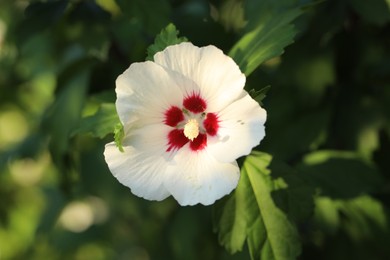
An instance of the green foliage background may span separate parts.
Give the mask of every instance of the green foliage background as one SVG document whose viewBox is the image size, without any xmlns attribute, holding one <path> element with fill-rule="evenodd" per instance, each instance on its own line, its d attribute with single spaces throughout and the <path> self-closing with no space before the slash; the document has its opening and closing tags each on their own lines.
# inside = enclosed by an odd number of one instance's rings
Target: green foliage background
<svg viewBox="0 0 390 260">
<path fill-rule="evenodd" d="M 212 0 L 78 0 L 48 1 L 0 0 L 0 259 L 308 259 L 388 259 L 390 255 L 390 104 L 390 0 L 333 0 L 321 1 L 299 0 Z M 152 54 L 166 46 L 186 39 L 199 46 L 214 44 L 235 59 L 247 77 L 246 89 L 267 109 L 266 137 L 250 156 L 239 160 L 242 167 L 240 183 L 235 191 L 212 206 L 179 207 L 172 198 L 159 202 L 151 202 L 135 197 L 110 174 L 103 158 L 104 144 L 113 140 L 113 132 L 120 136 L 115 108 L 115 79 L 133 62 L 152 59 Z M 180 32 L 178 39 L 173 23 Z"/>
</svg>

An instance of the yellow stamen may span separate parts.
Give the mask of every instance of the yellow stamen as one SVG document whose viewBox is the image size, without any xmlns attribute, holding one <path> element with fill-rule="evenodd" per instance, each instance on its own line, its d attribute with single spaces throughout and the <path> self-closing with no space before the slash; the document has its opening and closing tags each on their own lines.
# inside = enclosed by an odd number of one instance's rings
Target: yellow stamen
<svg viewBox="0 0 390 260">
<path fill-rule="evenodd" d="M 197 120 L 195 119 L 189 119 L 185 125 L 184 128 L 184 135 L 189 139 L 192 141 L 199 135 L 199 125 Z"/>
</svg>

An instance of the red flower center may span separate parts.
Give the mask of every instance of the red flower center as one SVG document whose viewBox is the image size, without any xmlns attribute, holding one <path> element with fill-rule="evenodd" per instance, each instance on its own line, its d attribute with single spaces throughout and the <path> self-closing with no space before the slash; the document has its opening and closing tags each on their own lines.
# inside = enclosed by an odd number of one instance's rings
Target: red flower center
<svg viewBox="0 0 390 260">
<path fill-rule="evenodd" d="M 199 151 L 203 149 L 207 146 L 207 136 L 214 136 L 217 134 L 219 126 L 218 116 L 214 113 L 205 113 L 207 106 L 206 101 L 198 94 L 193 93 L 183 100 L 183 109 L 176 106 L 172 106 L 164 112 L 165 119 L 164 124 L 173 128 L 172 129 L 167 136 L 168 141 L 167 146 L 167 152 L 174 151 L 179 149 L 188 143 L 191 150 L 195 151 Z"/>
</svg>

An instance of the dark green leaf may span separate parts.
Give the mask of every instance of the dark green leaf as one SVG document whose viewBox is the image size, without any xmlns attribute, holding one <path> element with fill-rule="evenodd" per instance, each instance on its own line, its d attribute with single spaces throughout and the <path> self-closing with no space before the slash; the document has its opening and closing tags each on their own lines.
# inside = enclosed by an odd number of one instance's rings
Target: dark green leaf
<svg viewBox="0 0 390 260">
<path fill-rule="evenodd" d="M 272 177 L 275 178 L 274 183 L 274 190 L 272 193 L 272 197 L 276 205 L 286 213 L 289 217 L 291 219 L 298 222 L 306 221 L 314 212 L 314 196 L 315 190 L 312 186 L 305 182 L 300 173 L 295 171 L 290 167 L 288 165 L 274 159 L 270 164 L 270 168 L 272 172 Z"/>
<path fill-rule="evenodd" d="M 187 41 L 188 40 L 184 37 L 178 37 L 179 32 L 177 31 L 175 26 L 172 24 L 170 24 L 162 30 L 156 37 L 154 42 L 152 45 L 148 47 L 147 52 L 147 56 L 146 60 L 153 60 L 153 56 L 158 52 L 162 51 L 163 50 L 167 47 L 171 45 L 179 44 L 179 43 Z"/>
<path fill-rule="evenodd" d="M 122 12 L 127 18 L 139 23 L 144 27 L 144 30 L 153 35 L 157 33 L 161 28 L 170 22 L 171 7 L 167 0 L 151 0 L 147 1 L 141 0 L 116 0 L 117 5 L 119 6 Z"/>
<path fill-rule="evenodd" d="M 108 134 L 113 133 L 115 128 L 119 121 L 119 119 L 116 111 L 115 104 L 107 103 L 103 103 L 99 108 L 97 112 L 93 115 L 86 117 L 81 120 L 79 128 L 75 130 L 74 134 L 84 134 L 88 133 L 92 134 L 92 136 L 100 138 L 104 137 Z"/>
<path fill-rule="evenodd" d="M 292 157 L 298 153 L 306 152 L 316 148 L 319 144 L 323 142 L 326 136 L 327 126 L 329 122 L 330 112 L 326 107 L 325 109 L 311 111 L 306 114 L 290 115 L 284 115 L 284 120 L 280 121 L 280 115 L 271 115 L 275 111 L 270 111 L 269 121 L 267 122 L 268 126 L 267 138 L 262 143 L 263 149 L 281 159 L 286 161 L 292 159 Z M 278 121 L 282 123 L 282 125 L 273 122 Z M 271 140 L 279 140 L 276 142 Z"/>
<path fill-rule="evenodd" d="M 19 30 L 18 35 L 20 43 L 21 43 L 31 37 L 56 23 L 61 17 L 63 15 L 68 4 L 67 0 L 61 1 L 35 2 L 29 4 L 25 11 L 25 18 L 19 26 Z"/>
<path fill-rule="evenodd" d="M 304 174 L 304 178 L 311 182 L 314 187 L 319 188 L 322 194 L 334 198 L 352 198 L 357 196 L 374 190 L 380 186 L 381 182 L 381 178 L 376 169 L 372 166 L 360 158 L 357 154 L 352 152 L 330 151 L 317 151 L 305 156 L 302 163 L 298 167 L 298 171 Z"/>
<path fill-rule="evenodd" d="M 385 0 L 373 0 L 369 1 L 363 0 L 349 0 L 349 2 L 353 9 L 364 19 L 368 22 L 379 26 L 383 25 L 389 22 L 390 20 L 390 8 L 388 4 L 387 4 Z"/>
</svg>

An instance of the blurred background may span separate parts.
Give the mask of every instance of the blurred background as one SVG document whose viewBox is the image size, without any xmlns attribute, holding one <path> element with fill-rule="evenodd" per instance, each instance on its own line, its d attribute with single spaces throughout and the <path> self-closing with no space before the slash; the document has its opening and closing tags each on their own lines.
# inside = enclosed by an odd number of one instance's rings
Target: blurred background
<svg viewBox="0 0 390 260">
<path fill-rule="evenodd" d="M 113 140 L 113 136 L 100 133 L 84 133 L 78 130 L 81 119 L 95 113 L 102 104 L 115 102 L 115 79 L 133 62 L 145 60 L 147 47 L 152 44 L 156 35 L 170 23 L 174 23 L 182 35 L 198 46 L 213 44 L 227 52 L 245 32 L 251 0 L 204 1 L 200 0 L 87 0 L 52 1 L 0 0 L 0 259 L 249 259 L 248 249 L 231 256 L 218 242 L 218 237 L 213 231 L 213 206 L 180 207 L 170 198 L 162 202 L 151 202 L 135 197 L 110 174 L 103 157 L 104 144 Z M 258 149 L 270 153 L 275 159 L 285 162 L 313 188 L 313 208 L 297 221 L 303 247 L 300 259 L 390 259 L 390 227 L 389 216 L 390 198 L 390 0 L 329 0 L 325 1 L 281 0 L 272 7 L 276 16 L 278 10 L 299 6 L 305 12 L 294 21 L 297 32 L 294 43 L 285 49 L 285 53 L 264 63 L 247 78 L 247 90 L 272 86 L 263 102 L 268 114 L 266 137 Z M 267 10 L 250 10 L 251 15 L 264 14 Z"/>
</svg>

